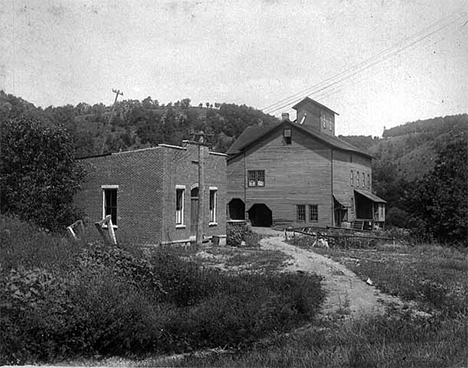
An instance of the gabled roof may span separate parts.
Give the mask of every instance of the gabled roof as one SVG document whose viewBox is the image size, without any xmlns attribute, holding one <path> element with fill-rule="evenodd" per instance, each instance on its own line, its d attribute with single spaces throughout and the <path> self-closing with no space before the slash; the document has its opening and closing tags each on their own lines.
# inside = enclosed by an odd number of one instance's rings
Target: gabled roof
<svg viewBox="0 0 468 368">
<path fill-rule="evenodd" d="M 244 148 L 265 135 L 269 132 L 273 130 L 277 127 L 283 123 L 281 122 L 276 123 L 266 126 L 251 126 L 247 127 L 228 149 L 227 154 L 230 155 L 234 155 L 240 153 Z"/>
<path fill-rule="evenodd" d="M 283 125 L 289 125 L 302 131 L 313 138 L 318 140 L 333 148 L 360 154 L 370 158 L 373 157 L 345 141 L 337 137 L 322 133 L 309 126 L 296 124 L 289 121 L 284 121 L 282 122 L 266 126 L 254 127 L 248 127 L 228 149 L 227 154 L 232 157 L 242 152 L 246 148 L 257 141 L 260 140 L 270 132 Z"/>
<path fill-rule="evenodd" d="M 338 115 L 340 115 L 326 106 L 308 97 L 306 97 L 291 108 L 295 109 L 297 111 L 300 107 L 308 103 L 311 103 L 316 105 L 334 114 Z"/>
</svg>

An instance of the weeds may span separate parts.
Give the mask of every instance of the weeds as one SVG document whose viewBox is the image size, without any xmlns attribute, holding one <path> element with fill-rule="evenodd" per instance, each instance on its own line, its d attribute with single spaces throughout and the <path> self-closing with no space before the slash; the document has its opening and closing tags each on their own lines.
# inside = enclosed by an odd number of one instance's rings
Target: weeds
<svg viewBox="0 0 468 368">
<path fill-rule="evenodd" d="M 466 332 L 463 322 L 468 323 L 467 319 L 455 321 L 436 318 L 427 319 L 413 316 L 409 313 L 393 311 L 388 315 L 358 320 L 319 329 L 310 329 L 300 333 L 279 336 L 254 346 L 251 350 L 227 354 L 213 354 L 207 357 L 187 357 L 182 360 L 172 362 L 172 366 L 178 366 L 257 367 L 277 367 L 281 366 L 304 367 L 380 367 L 385 368 L 396 367 L 453 367 L 466 362 Z"/>
<path fill-rule="evenodd" d="M 249 247 L 258 247 L 258 243 L 262 237 L 258 234 L 254 233 L 248 224 L 244 223 L 240 223 L 236 224 L 227 224 L 227 245 L 232 246 L 238 247 L 242 245 Z"/>
<path fill-rule="evenodd" d="M 112 247 L 97 243 L 87 244 L 69 243 L 59 238 L 38 232 L 13 219 L 5 219 L 0 234 L 9 229 L 10 242 L 2 250 L 2 266 L 0 270 L 0 348 L 0 364 L 20 364 L 38 362 L 52 362 L 57 359 L 99 355 L 104 356 L 114 355 L 125 356 L 139 354 L 185 352 L 221 346 L 234 348 L 245 347 L 275 331 L 284 332 L 313 319 L 319 309 L 324 297 L 319 278 L 312 275 L 281 275 L 270 273 L 224 273 L 208 268 L 201 268 L 199 264 L 180 257 L 181 250 L 165 248 L 156 249 L 143 258 L 139 251 L 128 251 L 129 247 Z M 29 233 L 18 243 L 16 233 L 25 229 Z"/>
</svg>

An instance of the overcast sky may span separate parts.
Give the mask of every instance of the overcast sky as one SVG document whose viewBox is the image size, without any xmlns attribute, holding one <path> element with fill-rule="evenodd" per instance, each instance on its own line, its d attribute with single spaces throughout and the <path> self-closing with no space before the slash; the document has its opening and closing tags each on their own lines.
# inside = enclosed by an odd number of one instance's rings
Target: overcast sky
<svg viewBox="0 0 468 368">
<path fill-rule="evenodd" d="M 279 115 L 283 112 L 292 112 L 291 107 L 300 99 L 307 95 L 337 112 L 337 134 L 357 134 L 381 136 L 384 126 L 389 127 L 420 119 L 468 112 L 468 2 L 464 0 L 381 0 L 215 1 L 178 1 L 0 0 L 0 89 L 43 107 L 83 102 L 112 104 L 114 98 L 112 87 L 124 91 L 123 99 L 143 99 L 150 96 L 162 103 L 190 98 L 193 106 L 203 102 L 227 102 L 252 106 Z"/>
</svg>

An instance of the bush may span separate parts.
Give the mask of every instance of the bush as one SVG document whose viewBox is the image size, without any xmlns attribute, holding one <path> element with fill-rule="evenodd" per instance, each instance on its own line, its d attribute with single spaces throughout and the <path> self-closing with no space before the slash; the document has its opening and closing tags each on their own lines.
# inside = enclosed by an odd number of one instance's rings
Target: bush
<svg viewBox="0 0 468 368">
<path fill-rule="evenodd" d="M 227 225 L 227 245 L 232 246 L 238 247 L 242 245 L 242 242 L 244 242 L 246 246 L 253 247 L 258 246 L 258 243 L 261 238 L 261 236 L 253 232 L 249 225 L 244 222 L 242 223 L 235 223 Z"/>
<path fill-rule="evenodd" d="M 2 249 L 5 261 L 0 268 L 0 364 L 21 364 L 95 355 L 129 355 L 151 353 L 185 352 L 197 349 L 221 346 L 236 347 L 250 343 L 273 332 L 285 331 L 313 319 L 325 297 L 318 277 L 309 275 L 241 274 L 229 274 L 211 269 L 203 269 L 197 264 L 172 253 L 170 249 L 157 249 L 145 259 L 140 253 L 98 243 L 88 244 L 73 244 L 74 251 L 60 251 L 59 244 L 68 247 L 68 242 L 50 235 L 39 233 L 38 251 L 34 249 L 33 229 L 26 226 L 31 235 L 20 242 L 15 241 L 15 234 L 11 234 L 7 252 Z M 8 220 L 10 232 L 21 231 L 20 222 Z M 47 237 L 57 254 L 53 256 L 45 250 Z M 20 255 L 27 258 L 39 255 L 39 261 L 24 259 Z"/>
<path fill-rule="evenodd" d="M 73 205 L 73 198 L 78 189 L 85 174 L 83 169 L 75 160 L 74 154 L 75 150 L 72 136 L 63 127 L 53 127 L 38 120 L 24 117 L 6 122 L 1 125 L 0 146 L 0 196 L 1 212 L 18 215 L 22 220 L 31 221 L 44 228 L 55 231 L 62 229 L 74 222 L 81 214 Z"/>
</svg>

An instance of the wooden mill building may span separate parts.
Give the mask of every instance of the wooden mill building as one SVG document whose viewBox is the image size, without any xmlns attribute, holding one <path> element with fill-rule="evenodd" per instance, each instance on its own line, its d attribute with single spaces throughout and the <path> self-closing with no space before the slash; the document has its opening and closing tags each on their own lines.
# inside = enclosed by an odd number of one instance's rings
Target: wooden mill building
<svg viewBox="0 0 468 368">
<path fill-rule="evenodd" d="M 194 241 L 197 227 L 199 198 L 203 195 L 202 233 L 204 238 L 215 236 L 226 237 L 226 154 L 212 152 L 205 146 L 185 142 L 183 146 L 175 146 L 162 144 L 156 147 L 125 152 L 114 153 L 80 160 L 87 170 L 87 177 L 75 199 L 75 204 L 84 210 L 90 223 L 98 222 L 107 215 L 111 215 L 117 239 L 123 241 L 127 240 L 139 244 L 164 244 Z M 203 192 L 199 187 L 199 150 L 202 150 L 203 168 Z"/>
<path fill-rule="evenodd" d="M 372 181 L 371 156 L 339 138 L 335 136 L 335 111 L 309 98 L 306 98 L 293 107 L 297 112 L 297 119 L 293 123 L 285 113 L 281 122 L 272 125 L 249 127 L 239 137 L 228 150 L 227 188 L 228 215 L 232 220 L 249 219 L 253 226 L 325 226 L 348 227 L 370 229 L 383 226 L 385 219 L 385 201 L 372 193 Z"/>
</svg>

